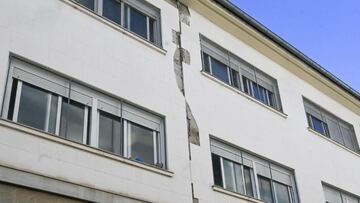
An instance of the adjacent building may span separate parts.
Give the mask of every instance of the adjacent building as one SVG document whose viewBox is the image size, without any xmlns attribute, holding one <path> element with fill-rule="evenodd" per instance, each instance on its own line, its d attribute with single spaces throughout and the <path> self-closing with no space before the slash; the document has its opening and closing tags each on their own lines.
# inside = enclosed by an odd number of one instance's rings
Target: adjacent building
<svg viewBox="0 0 360 203">
<path fill-rule="evenodd" d="M 130 202 L 174 202 L 309 203 L 360 203 L 360 94 L 226 0 L 5 0 L 0 3 L 0 90 L 1 94 L 0 145 L 0 202 Z"/>
</svg>

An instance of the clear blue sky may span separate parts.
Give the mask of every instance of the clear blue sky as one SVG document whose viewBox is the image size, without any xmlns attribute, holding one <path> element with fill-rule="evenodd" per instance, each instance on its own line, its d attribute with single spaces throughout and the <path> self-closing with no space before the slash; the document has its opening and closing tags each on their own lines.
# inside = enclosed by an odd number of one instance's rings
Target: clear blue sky
<svg viewBox="0 0 360 203">
<path fill-rule="evenodd" d="M 360 92 L 360 0 L 261 0 L 229 0 L 234 4 L 281 37 L 319 64 L 355 89 Z"/>
</svg>

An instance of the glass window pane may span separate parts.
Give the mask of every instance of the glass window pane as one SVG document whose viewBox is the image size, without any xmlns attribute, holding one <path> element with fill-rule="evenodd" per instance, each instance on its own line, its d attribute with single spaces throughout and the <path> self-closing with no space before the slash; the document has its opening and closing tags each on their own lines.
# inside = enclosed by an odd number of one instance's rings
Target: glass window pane
<svg viewBox="0 0 360 203">
<path fill-rule="evenodd" d="M 251 175 L 251 169 L 249 167 L 245 167 L 245 165 L 243 169 L 244 171 L 244 175 L 245 185 L 246 191 L 246 195 L 250 196 L 254 196 L 253 187 L 253 185 Z"/>
<path fill-rule="evenodd" d="M 103 16 L 114 22 L 115 22 L 120 25 L 121 23 L 121 3 L 116 0 L 103 0 Z"/>
<path fill-rule="evenodd" d="M 325 135 L 325 131 L 322 123 L 323 123 L 322 121 L 313 116 L 311 116 L 312 122 L 313 131 L 314 130 L 324 135 Z"/>
<path fill-rule="evenodd" d="M 350 195 L 342 193 L 343 203 L 359 203 L 357 198 L 354 197 Z"/>
<path fill-rule="evenodd" d="M 75 1 L 89 9 L 93 11 L 95 10 L 95 3 L 94 1 L 96 0 L 75 0 Z"/>
<path fill-rule="evenodd" d="M 214 184 L 217 186 L 223 187 L 222 174 L 221 168 L 220 157 L 218 155 L 212 154 L 212 162 L 213 170 L 214 180 Z"/>
<path fill-rule="evenodd" d="M 129 126 L 130 128 L 130 138 L 131 158 L 136 160 L 150 164 L 154 164 L 154 150 L 153 131 L 144 127 L 132 123 L 131 122 Z"/>
<path fill-rule="evenodd" d="M 154 19 L 149 18 L 149 35 L 150 39 L 149 39 L 150 41 L 155 43 L 155 29 L 156 31 L 155 26 L 156 26 L 155 21 Z"/>
<path fill-rule="evenodd" d="M 271 185 L 271 183 L 269 179 L 261 176 L 258 176 L 259 187 L 260 195 L 261 199 L 267 202 L 272 203 L 273 201 Z"/>
<path fill-rule="evenodd" d="M 133 32 L 141 36 L 146 39 L 147 39 L 147 16 L 142 13 L 139 11 L 131 7 L 129 7 L 128 12 L 130 9 L 130 25 L 128 28 Z"/>
<path fill-rule="evenodd" d="M 203 68 L 205 72 L 210 73 L 210 69 L 209 58 L 210 56 L 207 54 L 203 52 L 202 51 L 203 57 L 203 66 L 204 66 Z"/>
<path fill-rule="evenodd" d="M 215 59 L 211 58 L 212 74 L 213 75 L 217 78 L 228 84 L 229 84 L 228 69 L 226 65 L 224 64 L 223 64 Z"/>
<path fill-rule="evenodd" d="M 330 203 L 342 203 L 342 200 L 340 192 L 334 189 L 324 186 L 324 188 L 323 186 L 326 201 Z"/>
<path fill-rule="evenodd" d="M 61 120 L 60 131 L 60 136 L 64 137 L 65 138 L 76 142 L 83 143 L 84 120 L 84 116 L 85 106 L 76 102 L 72 101 L 71 100 L 69 104 L 67 100 L 68 99 L 63 99 L 62 106 Z"/>
<path fill-rule="evenodd" d="M 230 69 L 231 71 L 231 78 L 232 82 L 231 80 L 231 85 L 239 89 L 240 87 L 240 82 L 239 75 L 238 71 L 234 70 L 235 69 Z"/>
<path fill-rule="evenodd" d="M 268 96 L 269 100 L 269 105 L 272 107 L 276 108 L 276 102 L 274 93 L 273 93 L 269 91 L 267 91 Z"/>
<path fill-rule="evenodd" d="M 241 165 L 234 163 L 235 176 L 236 184 L 237 187 L 236 188 L 238 193 L 245 194 L 244 187 L 243 175 L 242 172 Z"/>
<path fill-rule="evenodd" d="M 244 92 L 250 95 L 252 95 L 252 92 L 250 84 L 250 80 L 244 76 L 242 76 L 243 84 L 244 88 Z"/>
<path fill-rule="evenodd" d="M 49 118 L 48 125 L 48 132 L 53 133 L 55 134 L 56 126 L 57 111 L 58 105 L 58 96 L 52 95 L 51 96 L 51 102 Z"/>
<path fill-rule="evenodd" d="M 232 162 L 225 159 L 223 159 L 224 179 L 225 177 L 225 188 L 232 191 L 236 191 L 235 179 L 233 163 Z"/>
<path fill-rule="evenodd" d="M 50 101 L 51 95 L 47 92 L 30 85 L 23 83 L 20 99 L 19 111 L 18 114 L 18 122 L 41 130 L 45 130 L 47 121 L 48 107 Z"/>
<path fill-rule="evenodd" d="M 121 128 L 121 123 L 120 118 L 103 112 L 100 113 L 99 124 L 99 148 L 108 151 L 112 152 L 116 154 L 121 155 L 122 153 L 122 149 Z"/>
<path fill-rule="evenodd" d="M 286 186 L 286 185 L 275 182 L 276 194 L 275 194 L 277 198 L 277 203 L 291 203 L 290 197 L 291 198 L 289 193 L 288 186 Z"/>
</svg>

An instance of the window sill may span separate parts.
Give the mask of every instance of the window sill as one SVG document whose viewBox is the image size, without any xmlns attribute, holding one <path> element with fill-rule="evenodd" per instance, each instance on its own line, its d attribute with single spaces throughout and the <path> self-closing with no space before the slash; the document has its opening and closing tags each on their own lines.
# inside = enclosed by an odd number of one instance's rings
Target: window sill
<svg viewBox="0 0 360 203">
<path fill-rule="evenodd" d="M 246 200 L 253 203 L 267 203 L 261 200 L 257 199 L 247 196 L 241 194 L 228 190 L 225 189 L 218 186 L 214 186 L 216 185 L 212 186 L 213 190 L 220 193 L 232 196 L 239 199 Z"/>
<path fill-rule="evenodd" d="M 273 108 L 259 101 L 243 92 L 225 83 L 211 75 L 203 71 L 201 71 L 202 74 L 210 79 L 231 90 L 252 101 L 279 115 L 284 118 L 287 118 L 288 116 L 288 115 Z"/>
<path fill-rule="evenodd" d="M 333 140 L 325 136 L 320 133 L 317 132 L 309 127 L 308 126 L 308 131 L 328 141 L 347 151 L 359 157 L 360 157 L 360 154 L 348 148 Z"/>
<path fill-rule="evenodd" d="M 155 50 L 164 55 L 166 55 L 167 51 L 161 47 L 158 46 L 148 41 L 128 30 L 109 20 L 82 6 L 77 3 L 76 3 L 71 0 L 59 0 L 86 14 L 105 24 L 118 31 L 125 35 L 126 35 L 139 42 Z"/>
<path fill-rule="evenodd" d="M 174 173 L 170 171 L 162 169 L 146 164 L 122 157 L 103 151 L 100 149 L 91 146 L 78 143 L 47 133 L 30 127 L 4 119 L 0 119 L 0 126 L 8 128 L 28 134 L 34 136 L 54 142 L 56 142 L 70 147 L 97 155 L 103 157 L 115 160 L 126 164 L 132 166 L 136 167 L 152 172 L 169 177 L 173 177 Z"/>
</svg>

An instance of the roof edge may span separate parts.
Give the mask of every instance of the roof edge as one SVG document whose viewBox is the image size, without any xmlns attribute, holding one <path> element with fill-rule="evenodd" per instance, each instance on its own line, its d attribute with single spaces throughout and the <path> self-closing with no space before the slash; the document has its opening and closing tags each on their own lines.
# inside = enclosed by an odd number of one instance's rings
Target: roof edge
<svg viewBox="0 0 360 203">
<path fill-rule="evenodd" d="M 327 70 L 293 46 L 256 20 L 231 2 L 227 0 L 211 0 L 213 1 L 243 21 L 257 31 L 262 34 L 266 37 L 297 58 L 306 64 L 311 68 L 339 87 L 359 101 L 360 101 L 360 93 L 349 85 L 344 82 L 333 74 Z"/>
</svg>

